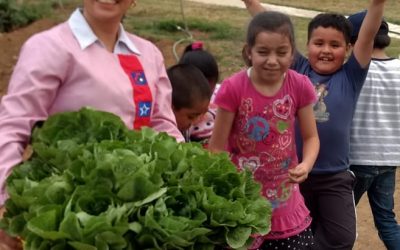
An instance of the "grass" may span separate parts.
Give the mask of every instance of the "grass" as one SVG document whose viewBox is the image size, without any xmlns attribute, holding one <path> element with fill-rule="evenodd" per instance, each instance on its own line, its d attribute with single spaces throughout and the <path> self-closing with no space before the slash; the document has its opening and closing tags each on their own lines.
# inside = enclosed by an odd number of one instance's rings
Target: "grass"
<svg viewBox="0 0 400 250">
<path fill-rule="evenodd" d="M 205 42 L 206 47 L 216 58 L 219 64 L 221 71 L 221 78 L 226 77 L 239 70 L 244 66 L 241 56 L 241 50 L 244 44 L 246 26 L 250 18 L 247 12 L 243 9 L 213 6 L 204 5 L 187 1 L 184 6 L 184 14 L 190 31 L 193 35 L 195 40 L 200 40 Z M 132 31 L 153 41 L 157 44 L 162 40 L 170 40 L 172 43 L 188 36 L 176 28 L 177 25 L 184 27 L 179 1 L 169 0 L 148 0 L 140 2 L 136 8 L 130 11 L 124 22 L 127 29 Z M 305 31 L 308 20 L 300 18 L 292 18 L 296 26 L 296 32 L 298 37 L 306 38 Z M 304 51 L 305 47 L 305 40 L 299 39 L 298 43 L 300 50 Z M 173 47 L 167 48 L 159 46 L 165 55 Z M 167 66 L 171 66 L 173 62 L 167 62 Z M 188 43 L 182 44 L 181 49 Z"/>
<path fill-rule="evenodd" d="M 194 3 L 189 1 L 185 1 L 184 12 L 188 27 L 194 39 L 203 41 L 207 50 L 214 54 L 220 66 L 222 78 L 225 77 L 242 68 L 244 64 L 241 58 L 241 49 L 244 43 L 244 34 L 245 26 L 249 19 L 249 15 L 244 10 L 211 6 Z M 170 40 L 169 48 L 162 47 L 165 44 L 158 46 L 165 54 L 172 51 L 172 44 L 180 39 L 189 38 L 186 34 L 176 28 L 176 25 L 184 27 L 183 19 L 180 6 L 180 1 L 172 0 L 149 0 L 139 2 L 137 6 L 129 12 L 124 22 L 127 29 L 132 31 L 153 41 L 158 45 L 161 40 Z M 190 42 L 187 42 L 180 45 L 179 52 Z M 166 66 L 171 66 L 172 62 L 168 62 Z"/>
<path fill-rule="evenodd" d="M 204 5 L 188 1 L 184 1 L 184 14 L 188 27 L 196 40 L 202 40 L 209 51 L 215 55 L 220 66 L 222 79 L 223 78 L 241 69 L 244 65 L 241 56 L 241 50 L 244 43 L 246 26 L 250 18 L 247 12 L 243 9 L 216 6 L 212 5 Z M 127 29 L 141 36 L 143 36 L 155 42 L 165 54 L 172 52 L 172 43 L 188 36 L 186 34 L 176 29 L 176 25 L 184 27 L 181 11 L 180 1 L 172 0 L 147 0 L 145 1 L 140 1 L 134 9 L 130 10 L 124 23 Z M 292 17 L 292 20 L 295 26 L 297 45 L 299 50 L 305 53 L 307 26 L 309 19 Z M 331 7 L 334 12 L 339 7 L 352 11 L 360 10 L 361 3 L 365 5 L 365 1 L 341 1 L 323 0 L 319 6 Z M 400 40 L 393 39 L 392 44 L 388 51 L 391 56 L 396 57 L 400 56 Z M 274 1 L 281 4 L 285 3 L 305 7 L 316 6 L 312 2 L 307 0 L 297 1 L 285 1 Z M 163 40 L 171 41 L 167 46 L 163 43 L 159 42 Z M 169 61 L 166 66 L 171 66 L 175 61 Z M 187 43 L 180 45 L 180 51 L 181 51 Z M 391 3 L 397 5 L 394 1 L 388 1 Z"/>
</svg>

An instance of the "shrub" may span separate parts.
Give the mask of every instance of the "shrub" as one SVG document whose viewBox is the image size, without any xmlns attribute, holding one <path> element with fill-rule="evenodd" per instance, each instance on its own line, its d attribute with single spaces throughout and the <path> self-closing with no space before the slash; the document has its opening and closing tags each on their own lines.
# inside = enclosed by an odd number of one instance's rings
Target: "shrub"
<svg viewBox="0 0 400 250">
<path fill-rule="evenodd" d="M 51 3 L 49 1 L 45 1 L 35 2 L 23 4 L 19 4 L 14 0 L 0 0 L 0 32 L 9 32 L 16 28 L 24 26 L 29 24 L 38 19 L 42 17 L 46 14 L 50 12 L 50 7 Z"/>
</svg>

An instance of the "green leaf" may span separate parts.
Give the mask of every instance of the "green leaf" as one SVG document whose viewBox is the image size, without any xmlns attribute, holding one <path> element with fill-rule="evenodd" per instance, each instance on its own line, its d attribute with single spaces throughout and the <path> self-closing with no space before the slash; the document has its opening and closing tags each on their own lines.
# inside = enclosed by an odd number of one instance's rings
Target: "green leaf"
<svg viewBox="0 0 400 250">
<path fill-rule="evenodd" d="M 131 222 L 133 223 L 129 223 L 129 229 L 134 232 L 138 234 L 141 233 L 143 227 L 140 223 L 136 222 Z"/>
<path fill-rule="evenodd" d="M 28 221 L 27 225 L 27 229 L 31 231 L 35 234 L 43 238 L 44 239 L 55 240 L 68 238 L 71 237 L 67 234 L 63 232 L 59 232 L 58 229 L 58 217 L 57 213 L 59 213 L 55 210 L 51 210 L 41 214 L 29 221 Z"/>
<path fill-rule="evenodd" d="M 110 231 L 106 231 L 100 233 L 96 235 L 95 239 L 96 243 L 96 246 L 102 245 L 107 246 L 102 249 L 115 249 L 117 250 L 120 249 L 124 249 L 127 245 L 127 243 L 123 237 L 123 236 Z M 101 249 L 99 246 L 98 249 Z"/>
<path fill-rule="evenodd" d="M 239 248 L 244 246 L 246 242 L 249 238 L 251 233 L 251 228 L 249 227 L 239 227 L 232 229 L 228 229 L 226 236 L 227 242 L 229 245 L 231 247 L 235 249 Z"/>
<path fill-rule="evenodd" d="M 147 196 L 145 199 L 135 202 L 134 205 L 138 207 L 143 206 L 143 205 L 151 202 L 159 198 L 164 195 L 167 191 L 167 188 L 162 188 Z"/>
<path fill-rule="evenodd" d="M 73 242 L 68 242 L 68 244 L 74 248 L 76 250 L 99 250 L 96 247 L 91 245 L 79 242 L 71 241 Z"/>
<path fill-rule="evenodd" d="M 59 230 L 64 233 L 70 236 L 69 238 L 76 241 L 82 240 L 82 230 L 80 226 L 78 218 L 75 213 L 70 212 L 72 213 L 67 213 L 65 218 L 61 221 Z"/>
<path fill-rule="evenodd" d="M 149 196 L 155 193 L 160 192 L 160 188 L 156 185 L 153 184 L 146 175 L 141 173 L 138 173 L 133 176 L 132 176 L 131 180 L 125 183 L 119 191 L 118 190 L 117 196 L 121 199 L 128 202 L 137 201 L 141 201 L 145 199 Z"/>
</svg>

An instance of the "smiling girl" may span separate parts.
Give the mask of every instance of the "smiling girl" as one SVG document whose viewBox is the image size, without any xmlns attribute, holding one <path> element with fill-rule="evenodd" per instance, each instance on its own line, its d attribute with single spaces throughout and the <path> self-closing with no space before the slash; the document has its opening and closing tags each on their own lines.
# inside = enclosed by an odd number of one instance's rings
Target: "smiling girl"
<svg viewBox="0 0 400 250">
<path fill-rule="evenodd" d="M 251 67 L 247 70 L 243 70 L 224 80 L 216 96 L 215 103 L 218 107 L 214 128 L 210 141 L 209 147 L 211 151 L 218 152 L 226 150 L 231 154 L 232 160 L 239 169 L 248 169 L 253 172 L 254 178 L 262 184 L 262 193 L 271 203 L 273 208 L 270 234 L 258 238 L 253 246 L 262 249 L 287 249 L 291 246 L 295 249 L 307 249 L 313 242 L 310 226 L 311 218 L 300 192 L 298 184 L 306 179 L 313 165 L 318 153 L 319 143 L 312 106 L 316 99 L 315 93 L 312 85 L 308 78 L 289 69 L 293 59 L 295 48 L 293 27 L 289 18 L 284 14 L 277 12 L 264 12 L 255 16 L 248 26 L 246 47 L 245 52 Z M 301 133 L 304 144 L 304 156 L 303 161 L 299 163 L 297 159 L 294 135 L 294 122 L 297 116 L 301 129 Z"/>
</svg>

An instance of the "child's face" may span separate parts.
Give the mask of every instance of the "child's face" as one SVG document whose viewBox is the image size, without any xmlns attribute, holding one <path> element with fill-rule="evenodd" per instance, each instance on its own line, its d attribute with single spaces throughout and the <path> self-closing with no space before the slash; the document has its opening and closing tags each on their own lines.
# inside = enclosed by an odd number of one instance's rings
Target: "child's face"
<svg viewBox="0 0 400 250">
<path fill-rule="evenodd" d="M 343 64 L 345 60 L 347 52 L 349 51 L 350 46 L 346 43 L 345 38 L 343 33 L 331 27 L 325 28 L 320 26 L 313 30 L 309 41 L 307 45 L 308 51 L 308 58 L 311 66 L 317 73 L 322 74 L 331 74 L 337 71 Z"/>
<path fill-rule="evenodd" d="M 178 128 L 180 131 L 184 131 L 190 128 L 191 125 L 195 122 L 204 114 L 208 111 L 209 100 L 205 100 L 203 101 L 198 102 L 191 108 L 183 108 L 176 110 L 178 109 L 173 108 Z"/>
<path fill-rule="evenodd" d="M 282 34 L 275 32 L 267 32 L 263 31 L 257 35 L 254 46 L 247 50 L 248 55 L 253 67 L 253 71 L 257 79 L 264 84 L 274 84 L 280 82 L 284 74 L 289 68 L 293 59 L 293 50 L 289 38 Z"/>
</svg>

